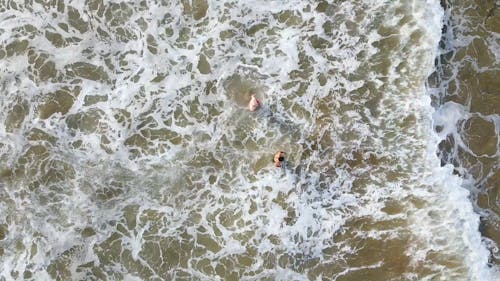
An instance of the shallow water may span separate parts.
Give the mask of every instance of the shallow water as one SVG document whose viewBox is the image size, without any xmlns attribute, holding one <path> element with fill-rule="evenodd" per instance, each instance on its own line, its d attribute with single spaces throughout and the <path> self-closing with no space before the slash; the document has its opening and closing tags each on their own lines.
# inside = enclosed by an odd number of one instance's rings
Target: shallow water
<svg viewBox="0 0 500 281">
<path fill-rule="evenodd" d="M 444 133 L 435 133 L 432 125 L 454 117 L 434 110 L 439 92 L 429 76 L 436 71 L 434 60 L 440 55 L 441 27 L 448 14 L 437 1 L 291 1 L 287 2 L 182 0 L 129 2 L 105 1 L 0 1 L 1 38 L 0 185 L 0 256 L 3 265 L 0 280 L 444 280 L 493 280 L 499 275 L 495 266 L 488 267 L 493 242 L 481 239 L 479 210 L 470 199 L 468 178 L 454 174 L 454 165 L 442 165 L 436 152 Z M 277 170 L 270 160 L 277 149 L 288 152 L 285 167 Z M 244 107 L 253 92 L 263 101 L 263 107 L 253 114 Z"/>
<path fill-rule="evenodd" d="M 500 12 L 497 1 L 484 1 L 477 5 L 471 1 L 446 1 L 446 26 L 441 43 L 441 54 L 437 59 L 437 71 L 430 76 L 429 81 L 434 98 L 433 103 L 437 110 L 434 116 L 436 130 L 442 139 L 439 145 L 439 154 L 443 163 L 452 163 L 455 167 L 455 172 L 467 180 L 463 186 L 471 190 L 471 198 L 476 210 L 481 216 L 481 232 L 491 252 L 491 263 L 498 265 L 500 260 L 498 245 L 500 238 L 498 191 L 500 187 L 499 176 L 500 157 L 498 136 L 499 132 L 500 87 L 499 80 L 500 39 L 499 32 Z"/>
</svg>

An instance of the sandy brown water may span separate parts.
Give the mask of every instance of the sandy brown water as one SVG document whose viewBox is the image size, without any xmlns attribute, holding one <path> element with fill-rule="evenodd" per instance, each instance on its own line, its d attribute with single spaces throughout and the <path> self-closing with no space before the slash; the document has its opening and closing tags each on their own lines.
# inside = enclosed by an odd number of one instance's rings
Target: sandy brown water
<svg viewBox="0 0 500 281">
<path fill-rule="evenodd" d="M 498 248 L 500 241 L 500 144 L 499 136 L 500 94 L 500 6 L 498 1 L 441 1 L 449 15 L 445 33 L 453 37 L 449 39 L 444 39 L 441 46 L 445 49 L 444 53 L 439 59 L 438 76 L 432 75 L 429 82 L 431 86 L 443 87 L 433 101 L 436 106 L 442 106 L 452 102 L 463 105 L 465 110 L 464 116 L 456 122 L 457 131 L 440 144 L 439 154 L 443 162 L 455 165 L 457 173 L 466 178 L 472 178 L 472 194 L 471 199 L 477 206 L 477 211 L 482 214 L 482 222 L 481 231 L 484 236 L 492 241 L 491 248 L 492 253 L 491 259 L 494 264 L 500 264 L 500 254 Z M 437 127 L 437 131 L 442 129 Z"/>
<path fill-rule="evenodd" d="M 471 8 L 452 3 L 450 22 L 457 21 L 456 42 L 467 42 L 443 54 L 437 73 L 430 77 L 440 37 L 442 11 L 437 1 L 264 1 L 147 0 L 143 1 L 0 0 L 1 75 L 0 128 L 0 280 L 396 280 L 493 280 L 499 273 L 488 267 L 488 252 L 479 232 L 479 212 L 497 208 L 479 195 L 469 200 L 467 174 L 476 175 L 477 162 L 494 172 L 498 161 L 490 118 L 495 92 L 491 71 L 497 68 L 488 47 L 496 37 L 480 28 L 478 39 L 470 42 L 458 36 L 472 31 L 478 23 L 463 24 L 460 19 L 476 20 L 476 13 L 496 14 L 487 0 Z M 434 108 L 454 98 L 468 106 L 469 96 L 488 100 L 484 115 L 468 116 L 451 127 L 459 128 L 439 155 L 457 166 L 458 175 L 453 175 L 451 166 L 441 166 L 436 155 L 429 92 L 444 85 L 445 91 L 434 93 Z M 253 114 L 244 108 L 253 92 L 264 102 L 261 110 Z M 275 169 L 270 160 L 276 150 L 288 152 L 284 169 Z M 485 216 L 484 236 L 494 237 L 494 216 Z M 464 145 L 446 152 L 455 137 L 464 135 Z M 496 179 L 488 173 L 476 178 L 480 184 Z M 456 69 L 461 71 L 447 85 L 448 75 Z M 466 88 L 474 89 L 454 95 L 455 91 Z M 474 201 L 484 208 L 472 209 Z M 482 68 L 476 70 L 474 61 L 479 61 Z M 461 159 L 469 151 L 478 152 Z"/>
</svg>

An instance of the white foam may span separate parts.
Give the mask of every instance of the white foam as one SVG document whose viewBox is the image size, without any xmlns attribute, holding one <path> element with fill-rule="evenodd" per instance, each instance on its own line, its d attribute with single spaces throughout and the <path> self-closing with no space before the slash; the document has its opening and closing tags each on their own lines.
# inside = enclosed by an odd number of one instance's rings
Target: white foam
<svg viewBox="0 0 500 281">
<path fill-rule="evenodd" d="M 482 242 L 481 235 L 479 231 L 479 215 L 473 210 L 468 191 L 463 187 L 468 184 L 454 174 L 452 165 L 446 165 L 440 168 L 440 162 L 436 154 L 437 144 L 449 134 L 454 134 L 456 130 L 456 124 L 464 115 L 464 107 L 455 103 L 447 103 L 436 111 L 430 107 L 430 103 L 427 98 L 425 109 L 432 118 L 433 125 L 442 127 L 441 131 L 436 134 L 430 125 L 426 128 L 429 135 L 425 165 L 432 168 L 430 177 L 426 177 L 425 183 L 437 189 L 431 204 L 428 209 L 417 212 L 417 233 L 426 236 L 432 250 L 446 252 L 450 248 L 444 248 L 439 244 L 455 236 L 458 240 L 451 243 L 445 243 L 446 247 L 452 247 L 452 252 L 466 252 L 471 253 L 464 256 L 469 273 L 468 280 L 493 280 L 496 273 L 488 265 L 488 258 L 489 254 Z M 438 227 L 431 221 L 427 222 L 421 218 L 432 214 L 438 216 L 441 223 Z M 434 38 L 434 42 L 438 42 L 440 34 L 437 33 L 438 28 L 427 30 Z M 433 22 L 437 25 L 443 20 L 431 15 L 431 19 L 425 19 L 423 23 Z M 435 43 L 434 53 L 437 57 L 437 43 Z M 441 237 L 442 240 L 436 239 L 436 236 Z M 437 244 L 433 241 L 440 240 Z M 429 229 L 434 229 L 430 233 Z M 432 68 L 429 73 L 433 72 Z"/>
<path fill-rule="evenodd" d="M 37 126 L 58 139 L 49 147 L 50 157 L 71 164 L 75 171 L 75 178 L 54 183 L 68 193 L 52 204 L 61 212 L 57 215 L 38 198 L 48 194 L 41 188 L 28 208 L 13 192 L 26 187 L 20 182 L 9 187 L 9 197 L 16 202 L 16 212 L 26 214 L 27 224 L 24 229 L 11 228 L 10 236 L 25 235 L 25 246 L 35 239 L 35 231 L 44 235 L 37 243 L 40 251 L 31 259 L 28 252 L 9 248 L 2 277 L 9 278 L 12 268 L 22 272 L 32 263 L 37 277 L 49 279 L 46 268 L 59 255 L 73 246 L 83 245 L 80 255 L 72 260 L 71 270 L 75 277 L 78 265 L 92 261 L 101 266 L 93 247 L 108 238 L 116 229 L 115 224 L 123 219 L 123 207 L 135 204 L 140 206 L 136 220 L 147 210 L 157 211 L 162 219 L 151 224 L 139 225 L 117 242 L 143 264 L 148 263 L 141 257 L 142 245 L 151 237 L 144 234 L 157 226 L 162 230 L 154 239 L 178 237 L 182 234 L 197 242 L 202 228 L 221 249 L 212 251 L 197 243 L 192 252 L 206 250 L 204 255 L 190 257 L 186 272 L 199 279 L 218 279 L 193 266 L 206 258 L 215 266 L 220 259 L 246 254 L 249 248 L 257 250 L 257 257 L 252 265 L 254 276 L 241 276 L 242 281 L 263 278 L 308 280 L 307 273 L 294 268 L 263 269 L 260 256 L 290 254 L 297 264 L 315 258 L 322 262 L 334 262 L 356 253 L 357 247 L 348 241 L 336 243 L 331 239 L 350 221 L 367 217 L 378 221 L 425 217 L 413 230 L 423 244 L 408 253 L 425 259 L 425 253 L 434 247 L 431 229 L 449 234 L 450 246 L 443 250 L 463 256 L 472 276 L 486 276 L 484 253 L 477 228 L 477 221 L 459 181 L 447 167 L 440 168 L 435 153 L 436 140 L 432 139 L 427 147 L 421 137 L 431 131 L 427 123 L 416 125 L 421 131 L 414 140 L 395 123 L 415 110 L 419 123 L 421 110 L 429 114 L 428 99 L 414 100 L 425 92 L 399 92 L 392 82 L 401 76 L 392 67 L 410 58 L 394 58 L 387 78 L 375 71 L 352 82 L 349 75 L 358 73 L 365 62 L 357 57 L 362 51 L 368 59 L 380 52 L 372 44 L 383 39 L 374 28 L 382 18 L 376 12 L 394 10 L 395 3 L 365 2 L 362 7 L 348 1 L 330 6 L 332 15 L 303 12 L 307 5 L 314 11 L 316 3 L 267 1 L 237 3 L 210 3 L 206 18 L 195 23 L 183 13 L 181 5 L 158 3 L 143 12 L 137 10 L 125 26 L 139 38 L 125 43 L 112 38 L 103 42 L 93 30 L 82 35 L 75 31 L 63 32 L 53 20 L 52 24 L 63 36 L 78 36 L 83 40 L 63 48 L 54 48 L 44 36 L 37 36 L 33 43 L 37 51 L 47 53 L 60 72 L 67 64 L 83 61 L 107 68 L 102 57 L 107 57 L 116 70 L 107 72 L 112 84 L 82 79 L 80 93 L 66 115 L 54 114 L 45 121 L 32 114 L 21 131 L 8 135 L 2 127 L 2 138 L 13 151 L 8 164 L 12 166 L 32 143 L 23 134 Z M 426 30 L 420 49 L 427 60 L 423 64 L 426 72 L 432 65 L 432 55 L 424 55 L 439 41 L 441 12 L 435 0 L 414 6 L 421 26 L 407 25 L 402 30 L 403 42 L 408 42 L 409 34 L 419 28 Z M 252 115 L 236 106 L 223 85 L 236 73 L 262 89 L 265 113 Z M 152 152 L 133 154 L 125 141 L 149 126 L 153 129 L 170 129 L 182 138 L 181 144 L 145 137 Z M 424 215 L 434 210 L 432 205 L 418 211 L 403 203 L 403 214 L 388 215 L 383 211 L 385 200 L 394 199 L 403 202 L 409 196 L 415 196 L 440 205 L 439 229 Z M 329 48 L 315 49 L 306 38 L 315 34 L 325 36 L 322 25 L 341 16 L 359 25 L 360 36 L 350 36 L 345 23 L 339 25 Z M 98 130 L 90 132 L 68 128 L 65 116 L 97 110 L 102 111 Z M 373 113 L 363 106 L 376 94 L 368 91 L 362 97 L 366 76 L 384 96 L 380 114 Z M 56 90 L 65 83 L 23 83 L 23 89 L 29 89 L 34 105 L 45 94 Z M 384 157 L 398 160 L 393 170 L 414 172 L 412 179 L 390 180 L 386 178 Z M 304 26 L 289 26 L 276 20 L 275 15 L 287 9 L 303 14 Z M 394 238 L 406 229 L 387 230 L 372 229 L 355 233 L 357 237 Z M 9 58 L 1 67 L 26 76 L 27 59 L 23 56 Z M 292 79 L 289 72 L 299 69 L 301 52 L 312 58 L 310 76 Z M 287 168 L 275 169 L 267 158 L 278 148 L 289 152 Z M 249 39 L 245 29 L 264 19 L 277 31 L 275 35 L 259 32 Z M 360 150 L 363 157 L 373 155 L 382 163 L 370 165 L 364 157 L 356 167 L 340 162 Z M 444 128 L 442 134 L 453 132 L 452 122 L 444 115 L 457 110 L 451 107 L 433 115 Z M 202 75 L 196 68 L 201 50 L 207 51 L 212 73 Z M 117 183 L 120 194 L 108 200 L 96 199 L 96 193 Z M 193 48 L 180 48 L 176 39 L 183 27 L 191 29 L 186 45 Z M 91 95 L 107 95 L 107 101 L 85 106 L 85 98 Z M 158 45 L 156 56 L 147 50 L 147 34 L 154 35 Z M 383 262 L 345 269 L 340 275 L 362 269 L 384 267 Z M 41 31 L 45 24 L 40 16 L 23 13 Z M 88 226 L 93 227 L 97 235 L 84 239 L 78 230 Z M 236 32 L 235 38 L 222 41 L 218 35 L 227 28 Z M 428 148 L 428 162 L 408 163 L 407 157 L 421 161 L 422 147 Z M 221 216 L 226 210 L 236 217 L 233 225 L 227 225 Z M 85 15 L 84 2 L 73 1 L 85 21 L 94 19 Z M 130 120 L 116 121 L 117 109 L 126 110 Z M 108 137 L 111 154 L 101 149 L 102 136 Z M 142 17 L 149 23 L 144 33 L 135 21 Z M 338 246 L 338 253 L 325 256 L 323 249 Z M 10 19 L 5 28 L 16 26 L 26 21 Z M 328 77 L 323 87 L 315 79 L 321 73 Z M 358 21 L 356 11 L 366 7 L 366 16 Z M 260 44 L 265 45 L 270 52 L 253 53 Z M 94 21 L 94 25 L 112 33 L 112 28 Z M 168 75 L 160 82 L 150 82 L 160 73 Z M 168 12 L 176 19 L 159 24 Z M 310 85 L 299 97 L 300 82 Z M 81 52 L 93 46 L 91 59 Z M 178 107 L 185 119 L 172 117 Z M 166 26 L 174 28 L 171 38 L 165 34 Z M 206 89 L 207 83 L 214 81 L 217 90 Z M 139 280 L 137 276 L 124 274 L 125 280 Z M 322 144 L 322 138 L 332 138 L 332 144 Z M 298 84 L 291 88 L 283 86 L 293 80 Z M 35 5 L 36 12 L 44 13 L 42 6 Z M 315 123 L 321 117 L 326 121 L 320 125 Z M 313 145 L 322 149 L 309 152 Z M 260 66 L 251 61 L 260 58 Z M 81 140 L 79 149 L 72 145 Z M 321 112 L 321 105 L 331 112 Z M 350 95 L 360 94 L 359 101 Z M 468 229 L 462 235 L 457 229 Z M 388 24 L 395 26 L 396 17 Z M 143 124 L 150 117 L 150 125 Z M 462 251 L 477 248 L 475 252 Z"/>
</svg>

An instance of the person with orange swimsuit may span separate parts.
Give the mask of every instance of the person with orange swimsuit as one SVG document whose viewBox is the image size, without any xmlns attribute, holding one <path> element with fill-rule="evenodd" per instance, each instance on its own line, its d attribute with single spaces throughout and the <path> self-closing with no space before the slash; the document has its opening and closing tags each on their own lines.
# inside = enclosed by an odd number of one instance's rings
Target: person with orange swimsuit
<svg viewBox="0 0 500 281">
<path fill-rule="evenodd" d="M 285 156 L 285 152 L 283 151 L 277 151 L 274 156 L 273 161 L 276 167 L 282 167 L 283 163 L 285 159 L 284 156 Z"/>
</svg>

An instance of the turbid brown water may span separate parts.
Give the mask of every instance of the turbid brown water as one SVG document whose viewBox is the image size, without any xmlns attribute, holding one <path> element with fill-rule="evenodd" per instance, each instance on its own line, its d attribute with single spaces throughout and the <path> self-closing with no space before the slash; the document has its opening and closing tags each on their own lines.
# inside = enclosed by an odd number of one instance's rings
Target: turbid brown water
<svg viewBox="0 0 500 281">
<path fill-rule="evenodd" d="M 498 165 L 498 114 L 495 109 L 498 38 L 494 31 L 498 5 L 485 1 L 450 3 L 444 11 L 438 1 L 204 1 L 55 1 L 0 1 L 0 214 L 0 280 L 455 280 L 497 280 L 497 266 L 489 261 L 495 248 L 495 182 Z M 253 114 L 244 107 L 253 92 L 263 100 L 262 109 Z M 271 160 L 277 149 L 288 152 L 284 169 L 275 169 Z M 443 20 L 449 20 L 443 41 Z M 480 216 L 484 217 L 484 230 L 480 232 Z"/>
<path fill-rule="evenodd" d="M 439 154 L 444 163 L 452 163 L 456 168 L 457 173 L 464 177 L 472 180 L 471 187 L 472 193 L 471 200 L 477 205 L 476 209 L 482 216 L 481 233 L 490 240 L 492 262 L 498 265 L 500 261 L 498 246 L 500 242 L 500 211 L 499 207 L 500 175 L 499 129 L 500 99 L 500 35 L 500 9 L 498 1 L 443 1 L 448 15 L 442 43 L 443 53 L 439 58 L 439 63 L 437 72 L 431 76 L 429 82 L 432 87 L 440 87 L 439 93 L 435 95 L 434 104 L 438 107 L 445 107 L 455 103 L 460 105 L 461 115 L 456 121 L 456 131 L 451 132 L 439 145 Z M 440 133 L 441 127 L 437 126 L 436 130 Z"/>
</svg>

